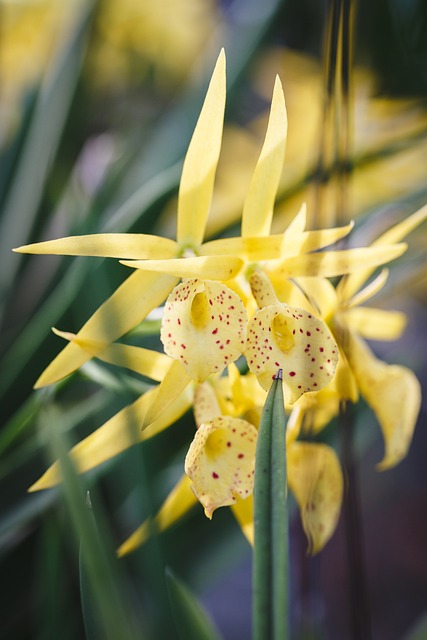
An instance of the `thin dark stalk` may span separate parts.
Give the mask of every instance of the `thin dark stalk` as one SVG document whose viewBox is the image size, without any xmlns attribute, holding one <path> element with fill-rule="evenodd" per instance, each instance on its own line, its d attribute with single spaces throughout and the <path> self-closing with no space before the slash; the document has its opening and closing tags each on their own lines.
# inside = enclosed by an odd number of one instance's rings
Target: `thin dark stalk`
<svg viewBox="0 0 427 640">
<path fill-rule="evenodd" d="M 347 489 L 343 507 L 347 557 L 349 576 L 351 628 L 353 640 L 370 640 L 372 636 L 371 631 L 371 621 L 363 544 L 363 535 L 361 517 L 361 506 L 358 471 L 354 453 L 354 418 L 349 403 L 345 403 L 342 407 L 340 416 L 342 439 L 342 461 L 345 469 L 347 481 Z"/>
<path fill-rule="evenodd" d="M 327 226 L 326 214 L 324 206 L 324 190 L 331 177 L 331 173 L 334 160 L 335 142 L 334 111 L 334 101 L 336 93 L 336 83 L 339 39 L 339 16 L 340 0 L 329 0 L 327 12 L 325 33 L 323 58 L 324 62 L 323 79 L 324 90 L 323 95 L 322 118 L 320 124 L 320 130 L 318 156 L 314 182 L 314 201 L 315 205 L 314 216 L 315 224 L 320 227 Z"/>
</svg>

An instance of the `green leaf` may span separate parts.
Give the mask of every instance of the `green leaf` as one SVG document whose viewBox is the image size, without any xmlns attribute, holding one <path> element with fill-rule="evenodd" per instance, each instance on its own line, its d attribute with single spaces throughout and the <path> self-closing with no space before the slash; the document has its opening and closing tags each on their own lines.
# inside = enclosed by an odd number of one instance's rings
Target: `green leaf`
<svg viewBox="0 0 427 640">
<path fill-rule="evenodd" d="M 166 571 L 166 578 L 170 602 L 173 615 L 179 638 L 182 640 L 218 640 L 219 637 L 212 623 L 204 609 L 184 583 L 176 578 L 168 568 Z"/>
<path fill-rule="evenodd" d="M 102 628 L 102 635 L 87 636 L 89 640 L 96 637 L 100 637 L 106 640 L 142 640 L 143 636 L 141 632 L 137 636 L 134 632 L 130 620 L 128 609 L 124 601 L 115 558 L 111 554 L 107 544 L 108 532 L 104 528 L 101 536 L 96 527 L 93 516 L 89 513 L 85 501 L 85 493 L 82 478 L 77 475 L 71 459 L 67 453 L 68 446 L 64 440 L 61 428 L 64 422 L 64 416 L 55 406 L 51 405 L 46 407 L 40 415 L 41 422 L 49 434 L 53 456 L 59 459 L 62 477 L 61 487 L 69 512 L 76 537 L 84 550 L 85 575 L 83 581 L 86 595 L 90 583 L 91 603 L 87 606 L 88 628 L 95 634 L 98 630 L 98 621 Z"/>
<path fill-rule="evenodd" d="M 26 243 L 31 232 L 42 196 L 45 183 L 53 160 L 56 153 L 79 75 L 87 40 L 88 30 L 93 12 L 93 2 L 87 3 L 79 16 L 68 45 L 64 49 L 62 41 L 57 52 L 52 56 L 53 64 L 45 78 L 37 99 L 32 117 L 2 213 L 2 219 L 0 225 L 0 296 L 4 294 L 12 284 L 20 263 L 19 256 L 12 257 L 10 252 L 12 248 Z"/>
<path fill-rule="evenodd" d="M 284 406 L 281 369 L 280 369 L 271 386 L 263 411 L 258 436 L 255 470 L 254 503 L 254 548 L 253 571 L 253 640 L 284 640 L 289 637 L 288 569 L 289 563 L 287 485 L 286 478 L 286 420 Z"/>
</svg>

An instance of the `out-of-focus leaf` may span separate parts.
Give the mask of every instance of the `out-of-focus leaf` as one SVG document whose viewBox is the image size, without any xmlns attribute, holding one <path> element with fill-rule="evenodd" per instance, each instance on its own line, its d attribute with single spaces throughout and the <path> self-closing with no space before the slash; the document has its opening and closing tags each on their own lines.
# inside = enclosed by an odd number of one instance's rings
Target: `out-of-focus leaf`
<svg viewBox="0 0 427 640">
<path fill-rule="evenodd" d="M 191 592 L 182 581 L 178 580 L 171 571 L 167 568 L 166 575 L 169 597 L 173 615 L 179 638 L 182 640 L 219 640 L 219 637 L 214 627 L 207 614 Z"/>
</svg>

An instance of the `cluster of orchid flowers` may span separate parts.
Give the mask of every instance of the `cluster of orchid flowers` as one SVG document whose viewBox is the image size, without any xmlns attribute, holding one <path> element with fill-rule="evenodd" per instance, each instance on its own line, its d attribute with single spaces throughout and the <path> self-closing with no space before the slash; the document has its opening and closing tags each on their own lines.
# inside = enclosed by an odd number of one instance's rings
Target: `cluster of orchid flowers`
<svg viewBox="0 0 427 640">
<path fill-rule="evenodd" d="M 336 526 L 343 496 L 343 477 L 338 457 L 331 446 L 304 437 L 306 431 L 317 433 L 339 412 L 341 402 L 357 402 L 360 392 L 377 417 L 384 438 L 385 455 L 379 466 L 382 470 L 398 463 L 408 451 L 420 406 L 420 386 L 413 372 L 403 366 L 387 365 L 375 357 L 364 339 L 395 340 L 405 327 L 405 314 L 362 306 L 386 284 L 388 272 L 386 268 L 373 278 L 377 267 L 400 256 L 406 249 L 403 238 L 427 217 L 427 206 L 387 231 L 369 247 L 329 251 L 319 251 L 348 235 L 353 225 L 307 232 L 305 205 L 282 234 L 270 234 L 275 199 L 284 160 L 287 127 L 286 108 L 280 80 L 276 77 L 266 138 L 243 205 L 241 236 L 203 242 L 221 144 L 226 94 L 225 53 L 220 53 L 184 163 L 178 198 L 177 241 L 148 234 L 104 234 L 64 238 L 19 248 L 20 252 L 71 255 L 87 255 L 118 258 L 134 271 L 76 334 L 55 331 L 69 342 L 38 379 L 37 387 L 53 384 L 94 358 L 132 370 L 159 383 L 113 417 L 72 449 L 71 454 L 79 473 L 92 469 L 130 446 L 163 431 L 193 406 L 197 429 L 185 460 L 185 473 L 168 496 L 155 519 L 160 531 L 173 523 L 199 500 L 209 518 L 220 506 L 230 506 L 248 541 L 253 541 L 253 489 L 257 430 L 266 394 L 278 369 L 282 369 L 285 409 L 289 415 L 286 439 L 288 482 L 298 504 L 311 552 L 316 553 L 327 543 Z M 161 336 L 165 354 L 116 341 L 144 320 L 150 312 L 163 305 Z M 56 485 L 61 479 L 59 463 L 54 463 L 30 489 L 35 491 Z M 120 555 L 131 551 L 149 535 L 150 527 L 146 521 L 119 549 Z M 335 287 L 328 278 L 342 277 Z"/>
</svg>

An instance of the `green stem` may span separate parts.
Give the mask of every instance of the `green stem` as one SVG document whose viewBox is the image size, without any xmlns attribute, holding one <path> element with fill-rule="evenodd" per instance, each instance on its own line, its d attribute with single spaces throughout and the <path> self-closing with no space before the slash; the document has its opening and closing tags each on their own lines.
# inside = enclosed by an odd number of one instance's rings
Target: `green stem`
<svg viewBox="0 0 427 640">
<path fill-rule="evenodd" d="M 253 640 L 284 640 L 289 637 L 289 580 L 288 569 L 289 563 L 288 516 L 286 470 L 286 422 L 282 384 L 282 373 L 280 369 L 271 386 L 263 411 L 258 437 L 255 471 L 254 504 L 254 521 L 255 533 L 253 571 Z"/>
</svg>

